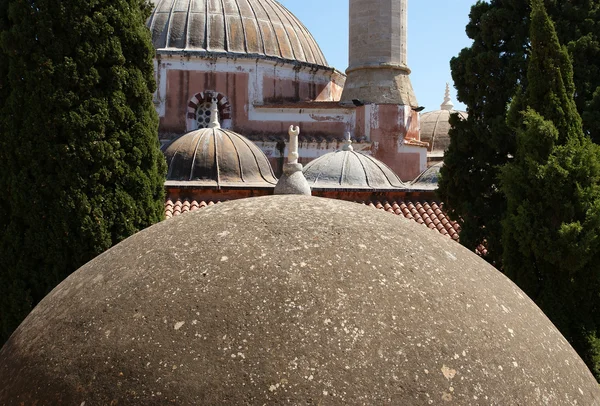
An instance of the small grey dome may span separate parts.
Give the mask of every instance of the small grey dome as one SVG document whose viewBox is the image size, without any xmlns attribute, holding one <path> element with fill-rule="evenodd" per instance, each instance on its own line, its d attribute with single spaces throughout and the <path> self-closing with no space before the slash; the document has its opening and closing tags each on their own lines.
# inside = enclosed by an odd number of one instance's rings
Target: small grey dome
<svg viewBox="0 0 600 406">
<path fill-rule="evenodd" d="M 268 159 L 260 149 L 251 141 L 241 135 L 234 132 L 220 128 L 206 128 L 187 133 L 177 138 L 162 148 L 167 160 L 168 168 L 166 186 L 176 187 L 181 186 L 249 187 L 273 187 L 277 182 Z"/>
<path fill-rule="evenodd" d="M 513 283 L 478 256 L 448 238 L 413 221 L 356 203 L 296 195 L 272 196 L 231 201 L 169 219 L 128 238 L 76 271 L 39 303 L 0 351 L 0 405 L 206 405 L 430 405 L 597 405 L 600 401 L 600 388 L 582 360 L 533 302 Z"/>
<path fill-rule="evenodd" d="M 449 121 L 452 114 L 458 114 L 464 119 L 468 119 L 468 114 L 463 111 L 454 110 L 454 106 L 450 98 L 449 86 L 447 83 L 444 101 L 441 105 L 439 110 L 423 113 L 420 118 L 420 137 L 421 141 L 429 143 L 428 152 L 432 155 L 441 157 L 450 144 L 450 139 L 449 135 L 450 125 Z"/>
<path fill-rule="evenodd" d="M 406 187 L 400 179 L 387 165 L 371 156 L 355 151 L 350 147 L 326 154 L 308 163 L 304 168 L 304 174 L 312 189 L 396 189 Z"/>
<path fill-rule="evenodd" d="M 425 170 L 414 180 L 410 184 L 411 189 L 426 190 L 435 190 L 438 188 L 438 184 L 440 171 L 443 166 L 443 162 L 440 162 L 431 166 Z"/>
<path fill-rule="evenodd" d="M 147 24 L 151 31 L 153 43 L 158 53 L 181 52 L 188 54 L 231 54 L 238 56 L 273 58 L 312 65 L 327 66 L 327 62 L 321 50 L 308 30 L 291 12 L 275 0 L 152 0 L 156 6 Z"/>
</svg>

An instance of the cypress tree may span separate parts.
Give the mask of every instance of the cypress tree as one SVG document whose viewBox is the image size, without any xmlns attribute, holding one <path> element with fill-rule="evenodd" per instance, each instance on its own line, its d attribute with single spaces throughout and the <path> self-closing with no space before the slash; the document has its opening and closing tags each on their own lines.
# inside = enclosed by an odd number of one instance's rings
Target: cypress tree
<svg viewBox="0 0 600 406">
<path fill-rule="evenodd" d="M 0 196 L 0 206 L 7 214 L 1 224 L 3 234 L 0 241 L 0 340 L 5 341 L 31 308 L 66 276 L 111 246 L 141 229 L 162 219 L 163 211 L 165 161 L 159 149 L 157 116 L 151 99 L 155 85 L 153 77 L 153 49 L 145 22 L 151 9 L 146 0 L 0 0 L 2 32 L 0 46 L 2 75 L 0 103 L 2 192 Z"/>
<path fill-rule="evenodd" d="M 542 0 L 531 0 L 531 52 L 527 71 L 528 87 L 516 96 L 509 113 L 509 123 L 516 126 L 516 154 L 503 168 L 501 174 L 501 186 L 507 202 L 507 215 L 503 222 L 503 264 L 505 273 L 519 285 L 540 307 L 571 343 L 586 362 L 596 377 L 600 379 L 600 342 L 598 338 L 600 290 L 600 148 L 585 134 L 573 95 L 575 91 L 572 65 L 566 47 L 561 47 L 553 23 L 547 13 Z"/>
<path fill-rule="evenodd" d="M 498 177 L 501 168 L 516 151 L 515 133 L 506 121 L 506 109 L 518 87 L 527 88 L 527 56 L 530 48 L 529 29 L 530 2 L 519 0 L 491 0 L 478 2 L 472 7 L 466 33 L 474 42 L 450 62 L 458 99 L 467 105 L 469 116 L 465 123 L 455 120 L 450 133 L 451 142 L 445 157 L 445 164 L 441 171 L 439 193 L 451 215 L 462 227 L 460 243 L 471 249 L 484 242 L 488 249 L 487 260 L 498 267 L 502 267 L 501 221 L 506 212 L 506 202 L 500 190 Z M 579 0 L 567 1 L 545 0 L 547 11 L 553 20 L 561 43 L 566 44 L 574 64 L 575 102 L 578 110 L 583 116 L 584 131 L 600 143 L 600 117 L 597 113 L 600 102 L 600 47 L 600 0 Z M 594 105 L 594 91 L 599 95 Z"/>
</svg>

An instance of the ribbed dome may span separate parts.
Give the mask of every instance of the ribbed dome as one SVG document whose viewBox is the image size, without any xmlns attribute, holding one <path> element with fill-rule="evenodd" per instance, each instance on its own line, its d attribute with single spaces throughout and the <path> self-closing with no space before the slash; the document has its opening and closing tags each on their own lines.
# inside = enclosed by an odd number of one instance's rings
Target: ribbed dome
<svg viewBox="0 0 600 406">
<path fill-rule="evenodd" d="M 412 189 L 427 190 L 436 190 L 438 187 L 439 174 L 441 169 L 443 165 L 443 162 L 440 162 L 424 170 L 416 179 L 412 181 L 410 185 Z"/>
<path fill-rule="evenodd" d="M 450 129 L 449 119 L 451 114 L 459 114 L 463 119 L 467 119 L 468 115 L 466 112 L 454 110 L 454 106 L 450 98 L 449 86 L 447 84 L 445 98 L 439 110 L 423 113 L 420 119 L 420 133 L 421 141 L 430 143 L 427 151 L 442 154 L 448 147 L 450 143 L 450 139 L 448 134 Z"/>
<path fill-rule="evenodd" d="M 238 55 L 263 56 L 318 65 L 327 66 L 327 62 L 321 50 L 308 30 L 290 11 L 274 0 L 152 0 L 155 8 L 148 22 L 155 48 L 160 52 L 181 51 L 188 53 L 229 53 Z"/>
<path fill-rule="evenodd" d="M 346 145 L 344 149 L 326 154 L 308 163 L 304 169 L 304 174 L 311 188 L 318 189 L 322 188 L 327 189 L 391 189 L 404 188 L 405 186 L 398 176 L 384 163 L 368 155 L 354 151 Z"/>
<path fill-rule="evenodd" d="M 219 128 L 207 128 L 190 132 L 179 137 L 163 147 L 163 151 L 166 157 L 168 168 L 166 186 L 195 186 L 253 187 L 274 186 L 277 181 L 267 158 L 261 150 L 253 143 L 237 133 Z"/>
</svg>

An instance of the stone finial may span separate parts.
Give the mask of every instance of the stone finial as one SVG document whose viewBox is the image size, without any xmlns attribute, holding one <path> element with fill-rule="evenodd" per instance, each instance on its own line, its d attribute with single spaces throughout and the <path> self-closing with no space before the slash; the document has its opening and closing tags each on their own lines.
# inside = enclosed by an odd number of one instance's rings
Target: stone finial
<svg viewBox="0 0 600 406">
<path fill-rule="evenodd" d="M 450 88 L 449 83 L 446 83 L 446 87 L 444 101 L 441 105 L 441 110 L 451 110 L 455 107 L 451 100 L 450 93 Z"/>
<path fill-rule="evenodd" d="M 208 128 L 221 128 L 219 120 L 219 116 L 218 109 L 217 100 L 214 96 L 212 99 L 211 108 L 210 122 L 208 126 Z"/>
<path fill-rule="evenodd" d="M 274 195 L 287 195 L 291 194 L 306 195 L 311 195 L 311 189 L 302 171 L 303 167 L 302 164 L 298 163 L 299 158 L 298 147 L 298 135 L 301 133 L 299 127 L 291 125 L 288 131 L 289 136 L 288 155 L 288 161 L 283 168 L 283 173 L 274 189 Z"/>
<path fill-rule="evenodd" d="M 345 136 L 345 140 L 343 144 L 342 150 L 345 151 L 353 151 L 351 136 L 350 132 L 346 132 Z"/>
<path fill-rule="evenodd" d="M 300 131 L 299 127 L 297 126 L 290 125 L 288 132 L 289 136 L 288 159 L 288 163 L 294 164 L 298 163 L 299 156 L 298 149 L 298 138 Z"/>
</svg>

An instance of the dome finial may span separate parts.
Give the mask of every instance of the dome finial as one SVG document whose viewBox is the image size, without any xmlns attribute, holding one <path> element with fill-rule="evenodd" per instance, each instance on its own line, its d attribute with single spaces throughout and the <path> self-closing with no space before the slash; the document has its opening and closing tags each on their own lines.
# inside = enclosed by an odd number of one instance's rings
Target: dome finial
<svg viewBox="0 0 600 406">
<path fill-rule="evenodd" d="M 342 149 L 344 151 L 353 151 L 352 143 L 351 138 L 351 134 L 350 132 L 346 132 L 345 136 L 345 140 Z"/>
<path fill-rule="evenodd" d="M 298 149 L 298 137 L 300 133 L 300 130 L 298 126 L 295 127 L 291 125 L 288 131 L 289 138 L 288 155 L 288 163 L 293 164 L 298 163 L 299 156 Z"/>
<path fill-rule="evenodd" d="M 311 195 L 311 189 L 302 171 L 303 165 L 297 162 L 299 158 L 298 147 L 298 135 L 301 133 L 299 127 L 291 125 L 288 131 L 289 136 L 288 153 L 288 161 L 283 167 L 283 173 L 274 189 L 274 194 L 277 195 L 295 194 L 302 195 Z"/>
<path fill-rule="evenodd" d="M 450 88 L 449 83 L 446 83 L 446 87 L 444 101 L 441 105 L 441 110 L 453 110 L 454 106 L 454 105 L 451 100 L 450 93 Z"/>
<path fill-rule="evenodd" d="M 219 115 L 217 101 L 216 97 L 212 97 L 211 111 L 210 122 L 208 126 L 208 128 L 221 128 L 219 120 Z"/>
</svg>

